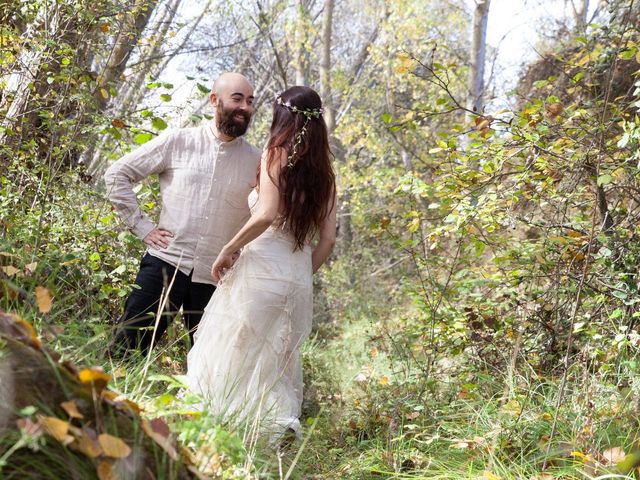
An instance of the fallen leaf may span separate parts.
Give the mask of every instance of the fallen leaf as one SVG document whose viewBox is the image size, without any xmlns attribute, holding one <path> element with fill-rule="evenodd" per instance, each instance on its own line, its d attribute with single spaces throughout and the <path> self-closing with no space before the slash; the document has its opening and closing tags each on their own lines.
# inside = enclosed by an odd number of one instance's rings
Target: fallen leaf
<svg viewBox="0 0 640 480">
<path fill-rule="evenodd" d="M 122 440 L 114 436 L 107 434 L 100 434 L 98 437 L 98 442 L 103 451 L 105 456 L 116 458 L 125 458 L 131 454 L 131 448 Z"/>
<path fill-rule="evenodd" d="M 17 426 L 24 434 L 30 437 L 36 438 L 40 437 L 43 433 L 43 429 L 42 425 L 38 422 L 34 422 L 28 418 L 21 418 L 15 421 Z"/>
<path fill-rule="evenodd" d="M 30 342 L 32 347 L 39 349 L 41 347 L 41 343 L 37 336 L 36 332 L 33 326 L 28 322 L 18 316 L 14 316 L 15 325 L 22 336 L 26 340 Z"/>
<path fill-rule="evenodd" d="M 164 438 L 168 438 L 171 432 L 169 427 L 163 419 L 159 418 L 154 419 L 150 420 L 150 426 L 154 432 L 164 437 Z"/>
<path fill-rule="evenodd" d="M 74 418 L 81 419 L 85 417 L 80 413 L 74 400 L 71 400 L 60 403 L 61 406 L 69 416 L 70 418 Z"/>
<path fill-rule="evenodd" d="M 624 459 L 626 455 L 623 449 L 618 447 L 613 447 L 602 452 L 602 457 L 604 461 L 603 463 L 608 466 L 616 464 L 620 462 Z"/>
<path fill-rule="evenodd" d="M 69 428 L 69 422 L 53 417 L 40 416 L 38 420 L 47 434 L 57 440 L 64 445 L 71 443 L 75 439 L 70 435 L 68 434 Z"/>
<path fill-rule="evenodd" d="M 41 313 L 50 313 L 52 306 L 52 297 L 49 290 L 46 288 L 41 286 L 37 286 L 35 290 L 36 297 L 36 301 L 38 308 Z"/>
<path fill-rule="evenodd" d="M 162 447 L 172 460 L 177 461 L 179 457 L 177 452 L 172 443 L 170 437 L 165 437 L 163 434 L 156 432 L 149 421 L 143 418 L 142 425 L 143 431 L 159 445 Z"/>
<path fill-rule="evenodd" d="M 37 261 L 25 265 L 25 270 L 26 272 L 31 274 L 35 272 L 38 264 L 38 262 Z"/>
<path fill-rule="evenodd" d="M 10 277 L 15 275 L 21 271 L 17 268 L 10 265 L 6 266 L 4 266 L 0 267 L 0 271 L 1 269 L 6 275 Z"/>
<path fill-rule="evenodd" d="M 95 432 L 84 427 L 75 440 L 70 446 L 74 448 L 90 458 L 96 458 L 104 453 L 102 448 L 95 436 Z"/>
<path fill-rule="evenodd" d="M 108 23 L 104 23 L 100 25 L 100 30 L 104 33 L 108 33 L 110 29 L 110 25 Z"/>
<path fill-rule="evenodd" d="M 96 470 L 97 476 L 99 480 L 120 480 L 120 478 L 114 470 L 111 464 L 107 460 L 103 460 L 98 463 Z"/>
<path fill-rule="evenodd" d="M 112 126 L 114 126 L 116 128 L 121 129 L 125 127 L 125 125 L 123 121 L 120 119 L 116 118 L 112 120 Z"/>
</svg>

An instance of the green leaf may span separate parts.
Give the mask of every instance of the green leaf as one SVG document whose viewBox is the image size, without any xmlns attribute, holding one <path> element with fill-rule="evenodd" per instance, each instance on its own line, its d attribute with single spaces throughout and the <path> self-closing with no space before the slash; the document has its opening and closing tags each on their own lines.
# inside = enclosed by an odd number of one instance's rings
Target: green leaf
<svg viewBox="0 0 640 480">
<path fill-rule="evenodd" d="M 597 184 L 598 186 L 602 186 L 607 185 L 611 183 L 613 179 L 611 175 L 605 174 L 606 175 L 602 175 L 597 178 Z"/>
<path fill-rule="evenodd" d="M 392 115 L 389 113 L 385 113 L 382 115 L 382 119 L 385 124 L 389 124 L 390 123 L 392 119 Z"/>
<path fill-rule="evenodd" d="M 147 83 L 147 88 L 152 89 L 158 88 L 162 85 L 161 84 L 160 82 L 149 82 L 151 83 Z"/>
<path fill-rule="evenodd" d="M 637 52 L 637 47 L 632 47 L 634 48 L 627 49 L 620 52 L 618 56 L 622 59 L 625 60 L 629 60 L 634 58 Z"/>
<path fill-rule="evenodd" d="M 71 62 L 72 61 L 68 58 L 66 57 L 61 60 L 61 64 L 67 66 L 65 65 L 69 65 Z"/>
<path fill-rule="evenodd" d="M 197 83 L 196 85 L 198 89 L 201 93 L 207 94 L 210 93 L 210 89 L 206 86 L 200 83 Z"/>
<path fill-rule="evenodd" d="M 155 129 L 160 131 L 166 129 L 168 125 L 167 124 L 162 118 L 156 117 L 152 119 L 152 125 Z"/>
<path fill-rule="evenodd" d="M 169 89 L 173 89 L 174 87 L 175 86 L 171 83 L 163 83 L 164 88 Z"/>
<path fill-rule="evenodd" d="M 160 99 L 165 102 L 167 102 L 171 101 L 172 97 L 170 94 L 165 94 L 167 93 L 160 95 Z"/>
<path fill-rule="evenodd" d="M 141 117 L 144 118 L 152 117 L 153 116 L 153 112 L 149 110 L 143 110 L 141 113 Z"/>
<path fill-rule="evenodd" d="M 153 137 L 154 136 L 150 133 L 138 133 L 134 138 L 134 142 L 141 145 L 150 141 Z"/>
</svg>

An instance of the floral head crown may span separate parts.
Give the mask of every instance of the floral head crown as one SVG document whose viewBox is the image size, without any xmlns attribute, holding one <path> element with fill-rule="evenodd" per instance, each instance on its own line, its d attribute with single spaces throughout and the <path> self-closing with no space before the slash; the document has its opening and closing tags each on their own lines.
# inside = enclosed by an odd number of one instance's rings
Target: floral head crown
<svg viewBox="0 0 640 480">
<path fill-rule="evenodd" d="M 308 123 L 311 118 L 318 118 L 325 112 L 323 107 L 312 109 L 304 109 L 294 106 L 288 101 L 283 101 L 281 95 L 282 94 L 277 94 L 275 98 L 276 103 L 285 107 L 294 113 L 298 113 L 305 116 L 305 121 L 300 131 L 296 133 L 295 139 L 291 153 L 288 157 L 287 162 L 287 167 L 291 168 L 295 165 L 298 148 L 302 142 L 303 137 L 306 133 Z"/>
</svg>

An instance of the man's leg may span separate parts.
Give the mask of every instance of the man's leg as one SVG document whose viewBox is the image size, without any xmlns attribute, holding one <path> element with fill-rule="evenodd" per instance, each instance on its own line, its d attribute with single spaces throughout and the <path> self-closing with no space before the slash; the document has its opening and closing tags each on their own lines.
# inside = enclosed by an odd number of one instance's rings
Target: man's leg
<svg viewBox="0 0 640 480">
<path fill-rule="evenodd" d="M 191 282 L 187 292 L 186 292 L 183 305 L 184 321 L 185 326 L 188 331 L 192 346 L 194 342 L 193 336 L 202 317 L 203 312 L 215 290 L 215 286 L 210 284 Z"/>
<path fill-rule="evenodd" d="M 120 317 L 112 351 L 123 353 L 127 350 L 139 348 L 143 354 L 147 353 L 154 335 L 154 327 L 157 323 L 154 343 L 158 341 L 166 330 L 169 322 L 175 315 L 179 309 L 188 283 L 188 277 L 178 271 L 163 312 L 157 320 L 158 310 L 163 294 L 173 278 L 175 267 L 147 253 L 142 259 L 135 283 L 138 287 L 133 290 L 126 302 L 124 314 Z"/>
</svg>

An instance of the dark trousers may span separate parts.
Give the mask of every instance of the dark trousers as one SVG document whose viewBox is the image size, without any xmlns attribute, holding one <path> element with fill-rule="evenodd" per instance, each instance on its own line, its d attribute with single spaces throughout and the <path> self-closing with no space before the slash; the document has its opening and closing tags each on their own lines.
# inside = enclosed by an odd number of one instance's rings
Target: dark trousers
<svg viewBox="0 0 640 480">
<path fill-rule="evenodd" d="M 183 308 L 183 320 L 193 345 L 193 334 L 215 289 L 215 285 L 193 282 L 191 275 L 186 275 L 178 270 L 167 298 L 164 310 L 157 319 L 159 305 L 171 282 L 177 268 L 147 253 L 143 258 L 135 282 L 137 286 L 126 301 L 124 314 L 120 317 L 112 348 L 112 353 L 123 353 L 129 350 L 139 348 L 145 355 L 151 346 L 151 342 L 157 343 L 181 307 Z M 154 334 L 154 327 L 157 322 L 157 327 Z"/>
</svg>

